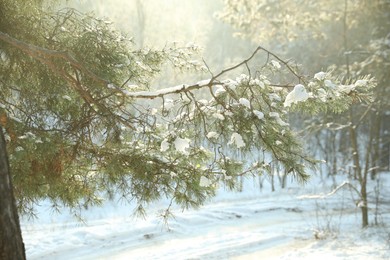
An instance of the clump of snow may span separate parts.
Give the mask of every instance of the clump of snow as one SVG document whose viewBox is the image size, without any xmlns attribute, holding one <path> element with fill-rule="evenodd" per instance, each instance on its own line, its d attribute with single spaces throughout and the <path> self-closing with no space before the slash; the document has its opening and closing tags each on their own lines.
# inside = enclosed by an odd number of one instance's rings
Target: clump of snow
<svg viewBox="0 0 390 260">
<path fill-rule="evenodd" d="M 326 102 L 327 93 L 323 88 L 319 88 L 321 89 L 318 89 L 318 93 L 317 95 L 320 100 L 324 102 Z"/>
<path fill-rule="evenodd" d="M 249 81 L 249 76 L 244 74 L 242 74 L 236 78 L 236 82 L 239 83 L 247 81 Z"/>
<path fill-rule="evenodd" d="M 355 82 L 355 86 L 358 87 L 362 87 L 366 86 L 368 82 L 366 81 L 368 80 L 358 80 Z"/>
<path fill-rule="evenodd" d="M 278 61 L 272 60 L 271 61 L 272 66 L 276 68 L 276 69 L 280 69 L 281 67 L 280 63 Z"/>
<path fill-rule="evenodd" d="M 24 151 L 24 148 L 20 146 L 16 147 L 15 150 L 16 152 L 23 151 Z"/>
<path fill-rule="evenodd" d="M 285 107 L 289 107 L 292 104 L 304 101 L 308 99 L 309 98 L 309 94 L 307 93 L 305 87 L 301 84 L 299 84 L 294 87 L 294 88 L 286 97 L 284 104 Z"/>
<path fill-rule="evenodd" d="M 217 112 L 213 114 L 213 117 L 222 121 L 226 118 L 221 114 L 222 113 Z"/>
<path fill-rule="evenodd" d="M 270 117 L 274 118 L 279 125 L 284 126 L 288 126 L 289 124 L 283 121 L 280 117 L 279 113 L 275 112 L 270 112 L 269 115 Z"/>
<path fill-rule="evenodd" d="M 321 72 L 316 73 L 314 76 L 314 78 L 320 81 L 324 80 L 326 78 L 327 74 L 327 73 L 321 71 Z"/>
<path fill-rule="evenodd" d="M 264 88 L 265 87 L 265 83 L 263 81 L 259 81 L 258 87 L 259 85 L 260 88 Z"/>
<path fill-rule="evenodd" d="M 340 92 L 342 92 L 346 94 L 348 94 L 355 89 L 355 85 L 351 84 L 352 85 L 341 85 L 338 87 Z"/>
<path fill-rule="evenodd" d="M 250 104 L 250 101 L 248 99 L 244 98 L 240 98 L 239 101 L 240 104 L 248 108 L 249 110 L 251 106 Z"/>
<path fill-rule="evenodd" d="M 227 80 L 226 80 L 222 82 L 225 86 L 234 91 L 236 88 L 238 84 L 238 82 L 230 79 L 229 79 Z"/>
<path fill-rule="evenodd" d="M 226 91 L 226 90 L 223 86 L 219 85 L 217 86 L 216 87 L 216 91 L 215 89 L 214 95 L 217 97 L 227 92 Z"/>
<path fill-rule="evenodd" d="M 256 79 L 252 79 L 248 82 L 252 85 L 258 85 L 258 87 L 261 83 L 261 81 L 259 79 L 255 78 Z"/>
<path fill-rule="evenodd" d="M 165 152 L 166 151 L 170 148 L 170 144 L 167 139 L 164 139 L 161 144 L 160 149 L 161 152 Z"/>
<path fill-rule="evenodd" d="M 264 119 L 264 113 L 262 113 L 262 112 L 257 110 L 253 110 L 253 112 L 260 120 Z"/>
<path fill-rule="evenodd" d="M 336 85 L 330 80 L 325 80 L 324 82 L 325 86 L 332 89 L 336 87 Z"/>
<path fill-rule="evenodd" d="M 4 134 L 4 138 L 6 142 L 10 142 L 11 141 L 11 137 L 7 134 Z"/>
<path fill-rule="evenodd" d="M 367 205 L 365 201 L 362 200 L 358 201 L 359 202 L 355 205 L 359 208 L 367 207 Z"/>
<path fill-rule="evenodd" d="M 210 139 L 217 139 L 218 137 L 219 136 L 217 132 L 210 132 L 207 134 L 207 138 Z"/>
<path fill-rule="evenodd" d="M 235 132 L 235 133 L 232 134 L 230 140 L 228 144 L 230 145 L 234 145 L 239 149 L 246 146 L 241 135 Z"/>
<path fill-rule="evenodd" d="M 190 139 L 186 138 L 182 139 L 184 138 L 177 137 L 174 142 L 173 144 L 174 144 L 176 150 L 184 154 L 188 154 L 188 152 L 187 150 L 190 146 Z"/>
<path fill-rule="evenodd" d="M 116 89 L 115 85 L 113 83 L 109 83 L 108 85 L 107 83 L 107 88 L 112 89 Z"/>
<path fill-rule="evenodd" d="M 154 108 L 152 108 L 150 113 L 152 114 L 150 115 L 156 115 L 158 111 L 158 109 Z"/>
<path fill-rule="evenodd" d="M 67 100 L 70 101 L 72 100 L 70 96 L 66 95 L 63 95 L 62 98 Z"/>
<path fill-rule="evenodd" d="M 281 101 L 281 97 L 277 94 L 276 93 L 272 93 L 268 95 L 270 96 L 269 97 L 271 101 L 275 101 L 273 100 L 277 101 Z"/>
</svg>

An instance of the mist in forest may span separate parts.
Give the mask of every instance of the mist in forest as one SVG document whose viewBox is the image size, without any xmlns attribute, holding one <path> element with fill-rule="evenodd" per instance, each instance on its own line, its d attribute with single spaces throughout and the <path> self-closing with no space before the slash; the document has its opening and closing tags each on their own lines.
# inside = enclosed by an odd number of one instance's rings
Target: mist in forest
<svg viewBox="0 0 390 260">
<path fill-rule="evenodd" d="M 109 20 L 113 22 L 115 27 L 133 39 L 137 47 L 144 48 L 160 49 L 171 44 L 176 44 L 176 46 L 187 46 L 193 44 L 201 48 L 201 52 L 199 57 L 203 57 L 207 63 L 215 66 L 222 65 L 230 60 L 238 60 L 244 56 L 250 54 L 254 49 L 253 45 L 247 40 L 240 39 L 233 36 L 233 30 L 231 26 L 223 22 L 216 17 L 216 13 L 223 8 L 223 4 L 221 0 L 212 1 L 202 0 L 191 0 L 187 1 L 173 0 L 162 1 L 150 0 L 143 1 L 139 0 L 128 1 L 124 0 L 114 0 L 110 1 L 98 0 L 73 0 L 68 3 L 68 5 L 84 12 L 92 12 L 98 16 Z"/>
</svg>

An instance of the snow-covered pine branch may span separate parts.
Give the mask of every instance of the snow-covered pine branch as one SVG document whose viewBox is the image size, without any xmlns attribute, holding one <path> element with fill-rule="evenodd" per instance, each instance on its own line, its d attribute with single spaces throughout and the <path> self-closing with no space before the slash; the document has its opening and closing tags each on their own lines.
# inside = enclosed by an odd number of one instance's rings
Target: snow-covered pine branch
<svg viewBox="0 0 390 260">
<path fill-rule="evenodd" d="M 246 65 L 261 49 L 269 55 L 268 51 L 260 46 L 249 58 L 223 71 L 210 79 L 200 81 L 194 84 L 187 84 L 156 90 L 132 92 L 127 90 L 120 90 L 124 97 L 135 99 L 149 99 L 162 98 L 164 102 L 160 110 L 154 110 L 153 114 L 156 118 L 161 117 L 165 123 L 162 127 L 170 131 L 163 133 L 158 142 L 161 146 L 159 150 L 168 162 L 172 154 L 178 153 L 187 158 L 194 157 L 200 149 L 210 155 L 214 154 L 214 158 L 207 167 L 199 167 L 200 175 L 207 179 L 211 187 L 222 179 L 230 180 L 235 176 L 239 176 L 241 172 L 268 171 L 268 162 L 261 162 L 254 170 L 241 160 L 235 161 L 229 154 L 235 151 L 241 154 L 249 154 L 258 151 L 266 151 L 273 158 L 283 164 L 287 172 L 293 173 L 301 180 L 306 180 L 305 168 L 314 162 L 300 148 L 299 142 L 288 123 L 288 110 L 299 111 L 303 113 L 317 113 L 323 111 L 341 112 L 358 99 L 367 99 L 370 90 L 375 84 L 373 78 L 366 77 L 350 84 L 348 90 L 328 73 L 322 72 L 316 73 L 311 79 L 298 76 L 297 72 L 291 73 L 297 76 L 297 80 L 305 84 L 297 84 L 290 93 L 286 87 L 276 87 L 284 84 L 271 84 L 272 79 L 268 77 L 265 70 L 257 73 L 257 77 L 243 74 L 233 79 L 222 79 L 224 74 Z M 274 70 L 282 70 L 281 62 L 285 67 L 290 65 L 274 54 L 279 62 L 271 60 L 270 63 Z M 197 98 L 192 92 L 207 89 L 209 99 L 203 99 L 208 95 L 202 95 L 202 99 Z M 235 165 L 233 171 L 228 169 L 227 165 Z M 108 88 L 119 89 L 110 84 Z M 287 71 L 291 72 L 292 68 L 288 66 Z M 307 163 L 298 163 L 302 160 Z"/>
<path fill-rule="evenodd" d="M 100 61 L 92 59 L 95 55 L 84 55 L 84 51 L 70 56 L 71 51 L 62 52 L 60 46 L 54 51 L 45 46 L 37 46 L 1 33 L 0 39 L 29 56 L 28 61 L 38 67 L 42 65 L 46 75 L 50 75 L 53 86 L 39 83 L 36 88 L 39 93 L 46 87 L 45 91 L 57 94 L 50 97 L 48 112 L 29 115 L 25 111 L 34 112 L 36 107 L 44 107 L 40 100 L 30 100 L 25 104 L 35 104 L 32 108 L 21 110 L 11 109 L 10 105 L 4 105 L 5 111 L 14 111 L 7 118 L 18 118 L 19 124 L 44 115 L 49 116 L 37 122 L 44 131 L 33 128 L 27 130 L 35 135 L 18 134 L 27 138 L 15 138 L 13 133 L 7 133 L 14 148 L 13 153 L 14 166 L 29 160 L 22 151 L 32 148 L 38 154 L 43 154 L 53 162 L 49 172 L 56 172 L 59 179 L 49 191 L 61 192 L 62 183 L 70 180 L 60 177 L 68 170 L 75 188 L 86 182 L 91 192 L 88 196 L 89 203 L 97 203 L 101 201 L 95 193 L 102 187 L 109 189 L 113 184 L 125 197 L 130 196 L 138 200 L 140 210 L 144 203 L 162 196 L 172 197 L 175 202 L 185 207 L 196 207 L 203 203 L 206 198 L 213 195 L 217 184 L 224 181 L 232 188 L 242 174 L 271 174 L 271 164 L 275 161 L 280 162 L 286 172 L 304 182 L 308 177 L 306 170 L 316 162 L 302 150 L 299 139 L 288 123 L 289 110 L 313 113 L 329 110 L 339 112 L 345 109 L 352 103 L 364 98 L 375 82 L 367 76 L 348 85 L 342 85 L 328 73 L 318 73 L 312 79 L 301 76 L 287 61 L 260 46 L 246 59 L 204 80 L 194 83 L 184 83 L 173 87 L 145 90 L 145 79 L 127 76 L 134 75 L 152 74 L 153 70 L 148 67 L 159 66 L 166 54 L 152 53 L 156 60 L 154 64 L 145 65 L 148 61 L 143 52 L 129 54 L 125 45 L 114 42 L 111 60 L 120 60 L 119 65 L 104 67 L 104 71 L 92 71 L 89 67 Z M 272 74 L 286 72 L 296 80 L 294 90 L 289 91 L 290 83 L 274 82 Z M 252 73 L 254 56 L 265 54 L 268 62 Z M 62 143 L 53 150 L 47 149 L 53 139 Z M 248 72 L 232 78 L 226 76 L 243 69 Z M 257 154 L 267 154 L 264 158 L 253 163 Z M 66 134 L 66 139 L 56 136 L 57 132 Z M 34 168 L 44 167 L 34 161 Z M 145 105 L 145 100 L 157 100 Z M 132 61 L 126 59 L 129 55 L 133 55 Z M 81 173 L 80 169 L 86 170 L 88 174 Z M 163 106 L 159 107 L 159 97 Z M 58 154 L 67 155 L 63 159 Z M 75 190 L 72 195 L 79 194 Z"/>
</svg>

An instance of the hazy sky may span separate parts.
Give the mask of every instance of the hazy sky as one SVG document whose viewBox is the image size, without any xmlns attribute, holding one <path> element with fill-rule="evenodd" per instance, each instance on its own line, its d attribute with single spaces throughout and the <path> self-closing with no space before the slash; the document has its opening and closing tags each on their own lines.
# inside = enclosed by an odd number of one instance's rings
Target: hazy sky
<svg viewBox="0 0 390 260">
<path fill-rule="evenodd" d="M 144 44 L 159 47 L 163 46 L 167 43 L 175 41 L 187 43 L 194 42 L 200 45 L 205 45 L 208 33 L 212 28 L 213 23 L 219 22 L 213 15 L 216 10 L 221 6 L 221 0 L 215 0 L 212 1 L 206 0 L 139 0 L 72 0 L 69 4 L 74 7 L 86 11 L 93 11 L 97 16 L 106 17 L 115 22 L 116 26 L 129 35 L 134 36 L 137 43 L 141 43 L 141 22 L 139 18 L 143 15 L 145 24 L 143 34 Z"/>
<path fill-rule="evenodd" d="M 102 0 L 72 0 L 67 4 L 83 12 L 93 11 L 96 16 L 106 18 L 114 22 L 114 26 L 119 29 L 130 37 L 133 37 L 137 47 L 145 47 L 155 49 L 161 49 L 177 41 L 177 46 L 185 46 L 189 43 L 197 45 L 201 48 L 201 52 L 193 59 L 203 62 L 202 59 L 212 68 L 214 72 L 219 71 L 240 61 L 245 57 L 248 57 L 254 50 L 254 46 L 249 46 L 248 41 L 244 41 L 233 37 L 233 30 L 231 26 L 222 22 L 215 17 L 215 13 L 223 8 L 222 0 Z M 161 77 L 173 84 L 178 83 L 184 80 L 188 80 L 188 76 L 178 78 L 176 73 L 171 72 Z M 196 73 L 197 78 L 209 77 L 209 75 Z M 144 27 L 142 24 L 142 16 L 144 19 Z"/>
</svg>

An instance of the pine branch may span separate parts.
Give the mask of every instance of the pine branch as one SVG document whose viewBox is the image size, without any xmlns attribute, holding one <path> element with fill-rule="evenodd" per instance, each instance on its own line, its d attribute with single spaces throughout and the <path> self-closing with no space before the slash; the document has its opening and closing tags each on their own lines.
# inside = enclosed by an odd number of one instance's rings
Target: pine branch
<svg viewBox="0 0 390 260">
<path fill-rule="evenodd" d="M 83 72 L 96 82 L 106 85 L 109 83 L 107 80 L 103 79 L 94 73 L 84 66 L 81 62 L 74 58 L 72 54 L 68 51 L 64 51 L 52 50 L 34 45 L 26 43 L 25 42 L 12 37 L 7 34 L 0 31 L 0 40 L 6 42 L 29 55 L 30 56 L 38 60 L 47 65 L 49 65 L 48 63 L 49 61 L 41 58 L 59 58 L 69 63 L 73 67 Z"/>
<path fill-rule="evenodd" d="M 107 80 L 95 74 L 87 68 L 68 51 L 64 51 L 52 50 L 34 45 L 26 43 L 0 31 L 0 40 L 6 42 L 24 52 L 28 55 L 46 65 L 54 72 L 60 75 L 69 82 L 69 75 L 64 75 L 63 71 L 58 71 L 49 58 L 59 58 L 69 63 L 74 68 L 84 73 L 96 82 L 105 86 L 109 86 L 115 92 L 134 99 L 152 99 L 172 94 L 178 94 L 222 84 L 217 80 L 229 71 L 232 71 L 244 65 L 247 66 L 249 62 L 257 55 L 259 51 L 263 51 L 274 57 L 280 62 L 286 66 L 289 71 L 301 81 L 305 83 L 303 77 L 297 74 L 293 68 L 288 63 L 272 52 L 260 46 L 246 59 L 231 67 L 225 69 L 215 75 L 209 80 L 202 81 L 195 84 L 189 85 L 184 84 L 173 87 L 152 91 L 147 91 L 131 92 L 125 91 L 111 83 Z M 82 90 L 84 96 L 86 90 Z"/>
</svg>

